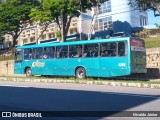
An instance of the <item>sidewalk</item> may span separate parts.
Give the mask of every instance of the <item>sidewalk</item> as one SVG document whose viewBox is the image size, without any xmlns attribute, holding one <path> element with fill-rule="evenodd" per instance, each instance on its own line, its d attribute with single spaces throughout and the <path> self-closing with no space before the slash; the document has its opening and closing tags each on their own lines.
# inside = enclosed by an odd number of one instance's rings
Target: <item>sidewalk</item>
<svg viewBox="0 0 160 120">
<path fill-rule="evenodd" d="M 73 78 L 62 78 L 58 77 L 58 78 L 53 77 L 49 78 L 39 77 L 33 77 L 17 76 L 18 77 L 1 76 L 0 79 L 0 81 L 6 81 L 23 82 L 43 82 L 47 83 L 45 82 L 52 83 L 66 83 L 83 84 L 91 84 L 102 85 L 117 86 L 132 87 L 145 88 L 149 88 L 160 89 L 160 79 L 152 79 L 148 81 L 136 80 L 111 80 L 97 79 L 99 80 L 95 79 L 86 79 L 82 80 Z"/>
</svg>

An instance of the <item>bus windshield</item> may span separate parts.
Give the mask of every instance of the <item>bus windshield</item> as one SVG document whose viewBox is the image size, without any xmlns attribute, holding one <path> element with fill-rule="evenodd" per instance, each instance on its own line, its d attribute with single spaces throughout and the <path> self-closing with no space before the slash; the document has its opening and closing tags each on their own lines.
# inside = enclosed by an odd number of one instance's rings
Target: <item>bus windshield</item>
<svg viewBox="0 0 160 120">
<path fill-rule="evenodd" d="M 23 53 L 21 49 L 17 49 L 15 53 L 15 61 L 22 61 L 23 59 Z"/>
</svg>

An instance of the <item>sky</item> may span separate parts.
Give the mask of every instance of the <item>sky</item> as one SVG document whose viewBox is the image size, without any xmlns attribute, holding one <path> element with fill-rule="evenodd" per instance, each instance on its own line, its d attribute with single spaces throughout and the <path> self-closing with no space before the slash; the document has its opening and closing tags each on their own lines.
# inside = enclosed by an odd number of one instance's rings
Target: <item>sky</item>
<svg viewBox="0 0 160 120">
<path fill-rule="evenodd" d="M 152 25 L 151 26 L 155 24 L 156 23 L 160 24 L 160 16 L 154 17 L 154 12 L 150 10 L 149 12 L 148 10 L 148 25 Z"/>
</svg>

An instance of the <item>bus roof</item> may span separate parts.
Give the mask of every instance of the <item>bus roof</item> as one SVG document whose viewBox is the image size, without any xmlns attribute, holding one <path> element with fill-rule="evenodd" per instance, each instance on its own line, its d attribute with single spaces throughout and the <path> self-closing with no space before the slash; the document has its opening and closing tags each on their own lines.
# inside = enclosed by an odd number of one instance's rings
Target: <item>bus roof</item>
<svg viewBox="0 0 160 120">
<path fill-rule="evenodd" d="M 87 40 L 79 41 L 65 42 L 60 42 L 56 43 L 58 42 L 52 43 L 50 43 L 46 44 L 48 43 L 43 44 L 45 43 L 41 44 L 30 45 L 24 46 L 18 46 L 17 49 L 30 48 L 44 47 L 57 46 L 70 45 L 83 44 L 98 43 L 105 42 L 105 41 L 109 42 L 120 41 L 125 40 L 129 40 L 130 37 L 122 37 L 120 38 L 116 38 L 102 39 Z"/>
</svg>

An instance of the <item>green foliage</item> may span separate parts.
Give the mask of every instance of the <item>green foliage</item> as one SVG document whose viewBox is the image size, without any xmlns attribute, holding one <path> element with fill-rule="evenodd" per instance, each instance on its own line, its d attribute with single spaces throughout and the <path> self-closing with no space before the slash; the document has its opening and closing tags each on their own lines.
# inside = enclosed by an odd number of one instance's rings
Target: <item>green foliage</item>
<svg viewBox="0 0 160 120">
<path fill-rule="evenodd" d="M 0 56 L 0 61 L 13 60 L 14 60 L 14 55 L 9 55 L 11 56 Z"/>
<path fill-rule="evenodd" d="M 129 4 L 133 6 L 131 7 L 135 7 L 135 8 L 140 10 L 141 11 L 145 11 L 149 9 L 153 10 L 154 11 L 154 15 L 156 16 L 160 16 L 160 1 L 158 0 L 138 0 L 132 1 L 134 0 L 128 0 L 130 1 Z M 158 14 L 156 12 L 157 10 Z"/>
<path fill-rule="evenodd" d="M 61 32 L 59 31 L 56 32 L 56 37 L 59 38 L 63 37 L 61 36 Z"/>
<path fill-rule="evenodd" d="M 160 36 L 156 36 L 158 37 L 153 37 L 143 38 L 141 38 L 145 40 L 145 44 L 146 48 L 153 48 L 160 47 Z"/>
<path fill-rule="evenodd" d="M 144 38 L 148 38 L 151 33 L 150 34 L 151 30 L 147 29 L 143 29 L 143 30 L 135 33 L 135 35 L 137 35 L 139 37 Z"/>
<path fill-rule="evenodd" d="M 6 0 L 0 4 L 0 31 L 4 33 L 2 34 L 8 34 L 12 35 L 13 39 L 13 45 L 17 44 L 16 43 L 16 39 L 18 38 L 20 31 L 28 25 L 30 19 L 28 15 L 30 14 L 30 11 L 33 6 L 33 5 L 37 5 L 39 3 L 37 2 L 38 3 L 34 2 L 37 0 L 32 1 L 34 0 Z"/>
<path fill-rule="evenodd" d="M 52 21 L 56 22 L 59 27 L 60 31 L 61 29 L 62 41 L 65 41 L 64 36 L 66 36 L 68 32 L 71 20 L 74 17 L 78 17 L 80 15 L 80 11 L 86 12 L 87 9 L 91 10 L 92 7 L 97 6 L 106 1 L 109 1 L 107 0 L 43 0 L 40 7 L 33 8 L 31 13 L 30 16 L 32 19 L 41 23 L 48 21 Z"/>
</svg>

